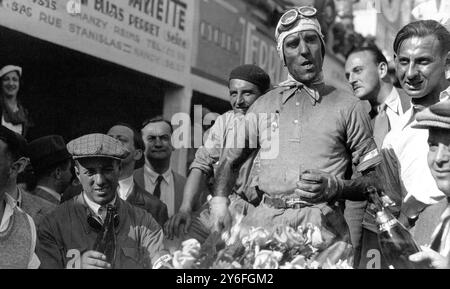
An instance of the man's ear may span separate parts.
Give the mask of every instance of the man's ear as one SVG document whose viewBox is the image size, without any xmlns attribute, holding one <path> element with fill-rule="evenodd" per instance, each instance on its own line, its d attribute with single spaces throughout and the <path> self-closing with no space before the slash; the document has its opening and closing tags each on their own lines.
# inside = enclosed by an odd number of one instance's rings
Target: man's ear
<svg viewBox="0 0 450 289">
<path fill-rule="evenodd" d="M 53 171 L 52 175 L 53 174 L 55 179 L 59 180 L 61 177 L 62 173 L 61 173 L 62 171 L 60 167 L 58 167 Z"/>
<path fill-rule="evenodd" d="M 384 62 L 381 62 L 378 66 L 378 71 L 380 79 L 385 79 L 383 78 L 387 77 L 389 72 L 388 73 L 389 67 L 388 69 L 388 64 Z"/>
<path fill-rule="evenodd" d="M 76 176 L 79 181 L 80 181 L 80 174 L 79 169 L 77 164 L 74 164 L 74 171 Z"/>
<path fill-rule="evenodd" d="M 143 156 L 143 152 L 142 149 L 136 149 L 134 153 L 133 159 L 136 161 L 137 161 L 141 160 Z"/>
<path fill-rule="evenodd" d="M 23 172 L 25 172 L 24 171 L 26 167 L 29 163 L 29 159 L 25 158 L 26 157 L 21 157 L 16 161 L 11 164 L 11 173 L 13 177 L 18 177 L 16 176 Z"/>
</svg>

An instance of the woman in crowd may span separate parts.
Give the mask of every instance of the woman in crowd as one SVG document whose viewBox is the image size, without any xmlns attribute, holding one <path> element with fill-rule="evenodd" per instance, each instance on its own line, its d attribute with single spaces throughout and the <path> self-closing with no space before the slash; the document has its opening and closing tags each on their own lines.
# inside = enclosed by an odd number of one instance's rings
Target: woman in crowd
<svg viewBox="0 0 450 289">
<path fill-rule="evenodd" d="M 31 124 L 28 112 L 21 104 L 18 96 L 22 74 L 22 68 L 14 65 L 6 65 L 0 71 L 0 105 L 1 125 L 2 125 L 23 136 L 25 136 Z"/>
</svg>

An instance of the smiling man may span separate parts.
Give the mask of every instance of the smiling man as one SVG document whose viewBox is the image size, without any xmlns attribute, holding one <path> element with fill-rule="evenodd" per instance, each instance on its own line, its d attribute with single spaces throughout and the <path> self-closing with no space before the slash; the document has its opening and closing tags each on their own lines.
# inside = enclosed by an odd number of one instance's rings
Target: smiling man
<svg viewBox="0 0 450 289">
<path fill-rule="evenodd" d="M 207 178 L 213 176 L 218 161 L 225 147 L 234 147 L 239 143 L 239 139 L 235 139 L 235 130 L 239 129 L 239 122 L 243 120 L 244 116 L 250 107 L 258 98 L 269 90 L 271 84 L 270 77 L 264 70 L 255 65 L 248 64 L 239 66 L 232 70 L 229 76 L 229 99 L 232 109 L 224 114 L 218 117 L 214 125 L 211 129 L 204 146 L 202 146 L 197 150 L 194 161 L 191 165 L 189 174 L 184 191 L 183 202 L 179 212 L 170 219 L 165 228 L 165 231 L 169 238 L 181 235 L 181 228 L 184 227 L 184 233 L 187 233 L 191 225 L 193 216 L 190 216 L 194 210 L 194 204 L 199 200 L 202 187 L 206 186 Z M 195 218 L 194 229 L 192 230 L 198 233 L 194 236 L 200 241 L 203 241 L 209 234 L 210 230 L 208 206 L 199 211 L 200 218 Z M 234 194 L 232 199 L 233 205 L 229 208 L 246 208 L 254 198 L 249 196 L 245 197 L 246 201 Z M 243 176 L 247 172 L 254 158 L 249 158 L 241 170 Z M 245 194 L 242 187 L 237 188 L 238 194 Z M 239 185 L 244 185 L 246 181 L 242 179 Z"/>
<path fill-rule="evenodd" d="M 402 28 L 397 35 L 394 44 L 396 72 L 402 87 L 411 99 L 412 107 L 402 117 L 400 121 L 401 125 L 389 132 L 384 141 L 382 149 L 383 161 L 383 174 L 386 178 L 379 182 L 385 184 L 399 184 L 392 187 L 386 187 L 385 191 L 398 205 L 393 209 L 396 215 L 405 226 L 410 227 L 415 226 L 413 233 L 414 237 L 419 244 L 424 244 L 439 220 L 439 215 L 429 211 L 418 219 L 419 215 L 428 206 L 436 204 L 444 198 L 444 194 L 439 190 L 430 172 L 427 163 L 428 143 L 428 131 L 414 128 L 417 113 L 445 98 L 449 83 L 445 78 L 445 64 L 450 50 L 450 33 L 436 21 L 426 20 L 411 23 Z M 372 227 L 371 232 L 364 231 L 363 236 L 361 268 L 366 268 L 370 257 L 366 254 L 375 249 L 379 249 L 376 237 L 376 228 L 370 225 L 368 229 Z M 374 223 L 368 212 L 365 217 L 365 224 Z M 388 266 L 382 262 L 381 267 Z"/>
<path fill-rule="evenodd" d="M 427 166 L 428 138 L 428 131 L 414 129 L 416 114 L 444 98 L 444 91 L 450 86 L 445 77 L 445 65 L 450 49 L 450 33 L 438 22 L 431 20 L 412 22 L 402 28 L 397 35 L 394 44 L 395 60 L 397 75 L 402 87 L 411 99 L 412 107 L 402 118 L 402 124 L 400 128 L 391 131 L 386 137 L 382 148 L 393 153 L 399 164 L 399 173 L 402 185 L 402 194 L 403 202 L 401 210 L 404 216 L 412 221 L 417 218 L 420 212 L 427 206 L 437 202 L 444 197 L 443 193 L 438 189 Z"/>
<path fill-rule="evenodd" d="M 150 268 L 163 253 L 163 233 L 161 228 L 155 220 L 149 213 L 122 200 L 117 193 L 118 184 L 121 168 L 121 160 L 127 157 L 129 153 L 120 141 L 102 134 L 94 134 L 81 137 L 70 142 L 67 146 L 75 161 L 75 171 L 84 191 L 79 195 L 63 204 L 43 220 L 41 225 L 38 229 L 38 244 L 37 253 L 42 263 L 42 268 L 50 268 L 61 269 L 65 268 L 104 269 L 112 268 L 123 269 Z M 116 212 L 114 217 L 116 238 L 115 251 L 115 264 L 106 263 L 106 257 L 103 253 L 93 250 L 98 235 L 105 219 L 107 205 L 112 205 Z"/>
</svg>

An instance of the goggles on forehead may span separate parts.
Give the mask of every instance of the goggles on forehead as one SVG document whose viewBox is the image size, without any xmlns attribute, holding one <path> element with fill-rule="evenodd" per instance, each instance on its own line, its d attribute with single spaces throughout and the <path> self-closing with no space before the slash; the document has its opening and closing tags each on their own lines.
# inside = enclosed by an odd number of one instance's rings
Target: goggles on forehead
<svg viewBox="0 0 450 289">
<path fill-rule="evenodd" d="M 309 18 L 316 16 L 318 10 L 313 7 L 309 6 L 301 6 L 303 7 L 293 8 L 289 10 L 282 15 L 280 19 L 280 24 L 285 27 L 291 26 L 293 24 L 300 18 L 304 17 Z"/>
</svg>

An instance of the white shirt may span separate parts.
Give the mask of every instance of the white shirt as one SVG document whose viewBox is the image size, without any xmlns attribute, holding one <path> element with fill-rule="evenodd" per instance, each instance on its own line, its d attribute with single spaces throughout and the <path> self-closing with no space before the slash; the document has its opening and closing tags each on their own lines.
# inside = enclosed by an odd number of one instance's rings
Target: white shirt
<svg viewBox="0 0 450 289">
<path fill-rule="evenodd" d="M 3 216 L 0 223 L 0 234 L 6 231 L 9 225 L 10 220 L 13 215 L 15 206 L 17 208 L 17 201 L 10 196 L 9 194 L 5 193 L 5 207 Z M 33 253 L 28 264 L 28 269 L 37 269 L 40 265 L 40 261 L 35 253 L 35 249 L 37 237 L 35 224 L 31 217 L 27 213 L 26 215 L 28 219 L 31 229 L 32 246 L 31 249 Z M 18 206 L 18 210 L 22 211 Z"/>
<path fill-rule="evenodd" d="M 383 143 L 383 149 L 392 149 L 394 152 L 399 162 L 400 176 L 402 187 L 402 194 L 406 196 L 402 204 L 405 208 L 405 212 L 416 212 L 416 209 L 421 209 L 426 205 L 431 205 L 437 203 L 446 196 L 439 190 L 428 166 L 427 157 L 429 149 L 428 140 L 429 130 L 421 129 L 415 129 L 411 127 L 416 123 L 416 120 L 408 124 L 407 123 L 413 116 L 414 107 L 412 107 L 400 119 L 400 127 L 392 130 L 388 133 Z M 415 217 L 415 215 L 410 215 L 406 214 L 410 217 Z"/>
<path fill-rule="evenodd" d="M 391 130 L 394 129 L 398 128 L 401 124 L 401 117 L 404 113 L 403 112 L 402 103 L 401 105 L 400 97 L 396 88 L 394 87 L 391 92 L 388 96 L 385 101 L 386 107 L 387 105 L 386 112 L 386 113 L 388 117 Z"/>
<path fill-rule="evenodd" d="M 106 216 L 106 212 L 105 208 L 107 206 L 105 205 L 103 206 L 102 206 L 92 201 L 88 198 L 84 192 L 83 191 L 83 196 L 86 203 L 91 210 L 99 217 L 104 221 L 104 219 Z M 116 201 L 116 197 L 114 197 L 114 199 L 110 202 L 107 205 L 113 205 L 115 202 Z"/>
<path fill-rule="evenodd" d="M 134 188 L 134 180 L 133 175 L 123 180 L 119 180 L 119 186 L 118 190 L 119 196 L 122 200 L 126 201 L 132 192 Z"/>
<path fill-rule="evenodd" d="M 439 22 L 443 25 L 448 29 L 450 28 L 450 0 L 441 0 L 441 4 L 439 8 L 437 6 L 436 0 L 429 0 L 425 2 L 418 5 L 413 9 L 411 13 L 416 19 L 423 20 L 435 20 Z"/>
<path fill-rule="evenodd" d="M 5 121 L 4 116 L 5 115 L 2 115 L 1 120 L 1 124 L 7 128 L 15 132 L 16 133 L 21 135 L 23 131 L 23 125 L 21 124 L 15 125 L 11 123 Z"/>
<path fill-rule="evenodd" d="M 39 188 L 45 191 L 55 198 L 60 204 L 61 201 L 61 195 L 57 193 L 57 192 L 50 188 L 39 185 L 36 187 Z"/>
<path fill-rule="evenodd" d="M 441 102 L 444 101 L 450 100 L 450 85 L 448 88 L 440 93 L 440 100 Z"/>
<path fill-rule="evenodd" d="M 169 217 L 173 216 L 175 212 L 175 193 L 173 173 L 170 167 L 166 172 L 162 174 L 163 178 L 160 187 L 161 193 L 160 200 L 167 205 L 168 213 Z M 159 174 L 154 171 L 150 168 L 147 163 L 144 167 L 144 172 L 145 190 L 153 194 Z"/>
</svg>

